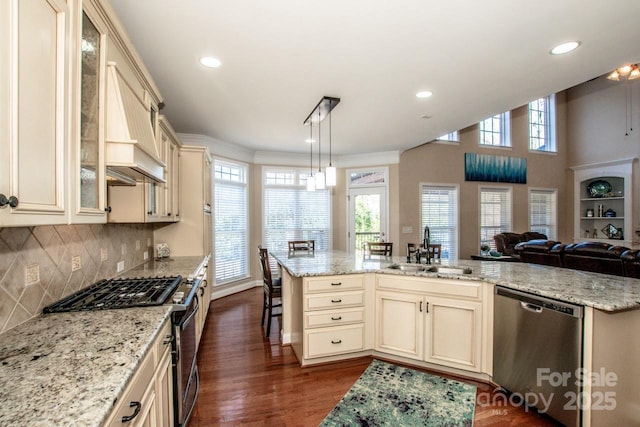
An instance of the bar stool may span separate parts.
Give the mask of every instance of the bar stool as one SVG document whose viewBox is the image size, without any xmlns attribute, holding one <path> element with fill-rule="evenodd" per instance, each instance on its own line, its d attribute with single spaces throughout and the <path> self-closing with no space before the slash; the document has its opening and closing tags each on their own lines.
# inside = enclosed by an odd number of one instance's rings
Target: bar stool
<svg viewBox="0 0 640 427">
<path fill-rule="evenodd" d="M 310 252 L 315 250 L 315 240 L 296 240 L 294 241 L 288 241 L 288 248 L 290 252 L 301 251 L 305 251 Z"/>
<path fill-rule="evenodd" d="M 282 293 L 281 278 L 273 279 L 272 276 L 269 260 L 268 249 L 258 246 L 260 262 L 263 274 L 263 287 L 264 293 L 261 325 L 264 325 L 265 319 L 265 314 L 267 314 L 267 324 L 265 336 L 268 338 L 270 334 L 271 322 L 272 317 L 281 317 L 282 313 Z M 280 308 L 279 312 L 274 312 L 273 308 Z M 273 300 L 279 300 L 276 302 Z"/>
<path fill-rule="evenodd" d="M 392 251 L 393 243 L 389 242 L 366 242 L 365 248 L 367 254 L 371 255 L 375 255 L 392 256 Z"/>
</svg>

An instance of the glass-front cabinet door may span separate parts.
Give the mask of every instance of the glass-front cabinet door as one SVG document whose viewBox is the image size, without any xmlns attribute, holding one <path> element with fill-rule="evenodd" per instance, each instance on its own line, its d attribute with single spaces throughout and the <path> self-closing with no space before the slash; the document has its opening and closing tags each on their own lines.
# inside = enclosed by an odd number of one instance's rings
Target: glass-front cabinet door
<svg viewBox="0 0 640 427">
<path fill-rule="evenodd" d="M 74 199 L 76 206 L 73 217 L 73 222 L 106 222 L 106 216 L 104 210 L 105 205 L 104 142 L 104 106 L 105 46 L 106 36 L 98 19 L 92 19 L 91 9 L 87 9 L 82 13 L 79 57 L 79 136 L 76 147 L 75 166 L 78 174 L 75 178 L 76 193 Z"/>
</svg>

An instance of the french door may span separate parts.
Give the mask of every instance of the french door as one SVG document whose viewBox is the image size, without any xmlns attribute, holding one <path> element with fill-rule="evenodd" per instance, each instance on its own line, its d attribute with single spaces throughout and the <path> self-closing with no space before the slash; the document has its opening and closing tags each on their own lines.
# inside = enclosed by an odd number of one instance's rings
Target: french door
<svg viewBox="0 0 640 427">
<path fill-rule="evenodd" d="M 349 202 L 349 218 L 348 247 L 349 253 L 353 253 L 358 254 L 362 253 L 365 242 L 372 241 L 386 241 L 388 224 L 387 221 L 387 194 L 386 187 L 369 187 L 353 188 L 349 190 L 348 198 Z"/>
</svg>

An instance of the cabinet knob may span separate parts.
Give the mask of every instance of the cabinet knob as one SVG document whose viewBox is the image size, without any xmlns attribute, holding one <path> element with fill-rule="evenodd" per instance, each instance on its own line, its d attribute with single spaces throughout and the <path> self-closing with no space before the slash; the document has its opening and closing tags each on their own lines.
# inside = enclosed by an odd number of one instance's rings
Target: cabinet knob
<svg viewBox="0 0 640 427">
<path fill-rule="evenodd" d="M 112 212 L 112 208 L 113 207 L 109 206 L 104 208 L 105 212 L 110 213 Z"/>
<path fill-rule="evenodd" d="M 0 194 L 0 207 L 4 207 L 4 206 L 8 205 L 12 208 L 14 208 L 18 206 L 19 202 L 18 198 L 14 196 L 11 196 L 7 198 L 4 194 Z"/>
</svg>

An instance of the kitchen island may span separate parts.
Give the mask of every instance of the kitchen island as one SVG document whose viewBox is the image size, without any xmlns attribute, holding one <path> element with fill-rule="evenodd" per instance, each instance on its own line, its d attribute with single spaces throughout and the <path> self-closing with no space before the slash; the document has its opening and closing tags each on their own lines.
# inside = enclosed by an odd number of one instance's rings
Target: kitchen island
<svg viewBox="0 0 640 427">
<path fill-rule="evenodd" d="M 290 343 L 302 366 L 364 355 L 373 355 L 491 382 L 493 361 L 493 289 L 497 285 L 583 306 L 583 367 L 588 376 L 580 378 L 578 373 L 571 373 L 573 381 L 582 380 L 584 402 L 576 402 L 584 407 L 582 425 L 640 425 L 640 409 L 636 397 L 640 392 L 640 345 L 633 337 L 640 324 L 640 280 L 524 263 L 502 263 L 462 260 L 450 263 L 455 266 L 471 268 L 472 274 L 451 274 L 404 271 L 388 267 L 407 263 L 404 257 L 384 258 L 354 256 L 343 252 L 333 251 L 302 255 L 283 253 L 272 254 L 282 268 L 283 300 L 282 341 Z M 602 382 L 607 375 L 615 375 L 616 381 Z"/>
<path fill-rule="evenodd" d="M 64 426 L 103 426 L 142 364 L 146 362 L 156 343 L 162 344 L 163 335 L 169 330 L 171 305 L 152 307 L 46 314 L 30 320 L 0 335 L 0 383 L 4 385 L 0 391 L 0 426 Z M 181 275 L 185 277 L 197 270 L 203 261 L 203 257 L 179 257 L 165 261 L 150 261 L 122 274 L 128 277 L 141 277 Z"/>
</svg>

